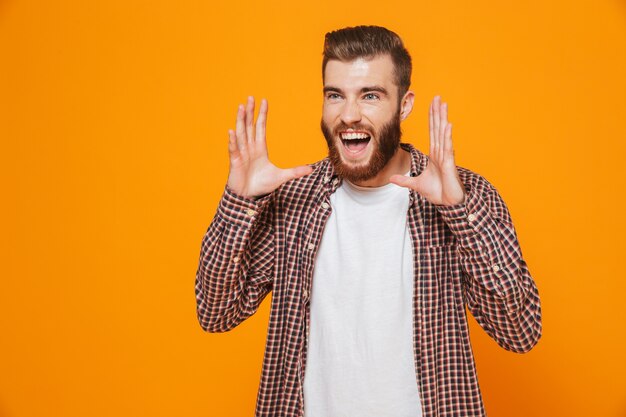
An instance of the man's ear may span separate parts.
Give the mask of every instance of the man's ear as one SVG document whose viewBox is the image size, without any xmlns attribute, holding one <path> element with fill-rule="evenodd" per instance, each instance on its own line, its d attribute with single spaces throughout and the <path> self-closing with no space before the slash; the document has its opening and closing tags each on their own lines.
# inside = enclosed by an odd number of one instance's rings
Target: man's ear
<svg viewBox="0 0 626 417">
<path fill-rule="evenodd" d="M 408 117 L 412 110 L 414 102 L 414 92 L 409 90 L 405 94 L 401 102 L 401 120 L 403 121 Z"/>
</svg>

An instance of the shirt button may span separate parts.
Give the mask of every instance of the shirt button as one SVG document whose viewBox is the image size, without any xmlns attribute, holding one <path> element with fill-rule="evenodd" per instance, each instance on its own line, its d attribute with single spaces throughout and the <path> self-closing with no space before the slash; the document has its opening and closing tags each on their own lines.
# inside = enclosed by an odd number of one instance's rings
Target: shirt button
<svg viewBox="0 0 626 417">
<path fill-rule="evenodd" d="M 329 176 L 325 176 L 323 180 L 323 181 L 325 184 L 329 182 L 330 181 L 330 177 Z"/>
<path fill-rule="evenodd" d="M 337 178 L 335 178 L 332 183 L 336 186 L 339 182 L 339 179 Z"/>
<path fill-rule="evenodd" d="M 246 212 L 247 215 L 251 217 L 255 215 L 256 213 L 256 211 L 252 209 L 247 209 Z"/>
<path fill-rule="evenodd" d="M 239 256 L 236 256 L 232 259 L 233 263 L 238 263 L 240 260 Z"/>
<path fill-rule="evenodd" d="M 492 268 L 494 272 L 498 272 L 500 269 L 499 265 L 496 264 L 492 266 Z"/>
<path fill-rule="evenodd" d="M 471 222 L 475 220 L 476 218 L 475 214 L 471 213 L 472 214 L 469 214 L 467 218 L 469 222 Z"/>
<path fill-rule="evenodd" d="M 308 249 L 310 250 L 314 250 L 315 249 L 315 245 L 313 243 L 309 243 L 308 245 Z"/>
<path fill-rule="evenodd" d="M 323 202 L 321 206 L 325 209 L 328 209 L 330 207 L 328 203 L 324 202 Z"/>
<path fill-rule="evenodd" d="M 304 297 L 307 298 L 308 298 L 309 294 L 309 291 L 306 289 L 304 289 Z"/>
</svg>

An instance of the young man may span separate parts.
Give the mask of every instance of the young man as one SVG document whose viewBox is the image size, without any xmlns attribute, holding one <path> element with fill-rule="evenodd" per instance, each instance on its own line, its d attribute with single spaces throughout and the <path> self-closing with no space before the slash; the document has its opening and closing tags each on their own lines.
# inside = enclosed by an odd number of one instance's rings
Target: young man
<svg viewBox="0 0 626 417">
<path fill-rule="evenodd" d="M 235 131 L 229 131 L 230 173 L 218 210 L 202 242 L 195 287 L 199 322 L 207 332 L 227 332 L 253 314 L 269 291 L 273 291 L 268 335 L 255 416 L 318 417 L 355 416 L 390 417 L 485 416 L 468 332 L 466 304 L 481 327 L 503 348 L 519 353 L 529 351 L 541 336 L 541 309 L 537 288 L 523 259 L 509 211 L 495 188 L 483 177 L 455 164 L 447 106 L 435 96 L 430 109 L 430 148 L 428 157 L 408 143 L 400 143 L 400 124 L 411 112 L 415 95 L 410 89 L 411 59 L 398 35 L 384 28 L 363 25 L 326 34 L 323 63 L 324 101 L 321 127 L 329 148 L 329 157 L 314 164 L 280 170 L 268 160 L 265 137 L 268 103 L 263 99 L 255 126 L 253 122 L 254 98 L 239 106 Z"/>
</svg>

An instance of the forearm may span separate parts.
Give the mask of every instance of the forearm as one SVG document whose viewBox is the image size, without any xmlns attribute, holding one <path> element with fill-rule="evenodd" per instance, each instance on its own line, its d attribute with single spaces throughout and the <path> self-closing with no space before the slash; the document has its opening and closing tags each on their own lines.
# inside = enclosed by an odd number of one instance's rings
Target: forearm
<svg viewBox="0 0 626 417">
<path fill-rule="evenodd" d="M 507 207 L 493 186 L 484 180 L 465 185 L 468 192 L 465 203 L 453 206 L 437 206 L 450 229 L 458 239 L 458 252 L 459 262 L 463 270 L 464 280 L 463 285 L 466 301 L 474 317 L 484 330 L 505 349 L 517 352 L 526 352 L 536 344 L 541 335 L 541 307 L 537 288 L 523 257 L 512 221 Z"/>
<path fill-rule="evenodd" d="M 196 275 L 195 288 L 198 319 L 202 328 L 210 332 L 219 332 L 228 331 L 256 312 L 261 302 L 271 289 L 274 251 L 272 229 L 266 212 L 271 194 L 258 199 L 244 198 L 234 193 L 226 187 L 214 218 L 202 240 L 199 263 Z"/>
</svg>

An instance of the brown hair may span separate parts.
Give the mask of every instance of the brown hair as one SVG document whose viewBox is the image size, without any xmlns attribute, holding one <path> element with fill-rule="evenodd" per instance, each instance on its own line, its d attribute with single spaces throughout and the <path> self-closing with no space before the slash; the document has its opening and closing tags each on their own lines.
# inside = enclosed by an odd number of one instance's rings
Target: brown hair
<svg viewBox="0 0 626 417">
<path fill-rule="evenodd" d="M 322 69 L 323 80 L 327 61 L 332 60 L 339 60 L 345 62 L 349 62 L 359 58 L 372 58 L 382 55 L 389 54 L 394 65 L 395 84 L 397 85 L 399 94 L 398 101 L 400 101 L 409 88 L 412 68 L 411 58 L 400 37 L 395 33 L 383 27 L 377 26 L 358 26 L 354 27 L 348 27 L 330 32 L 325 35 Z"/>
</svg>

